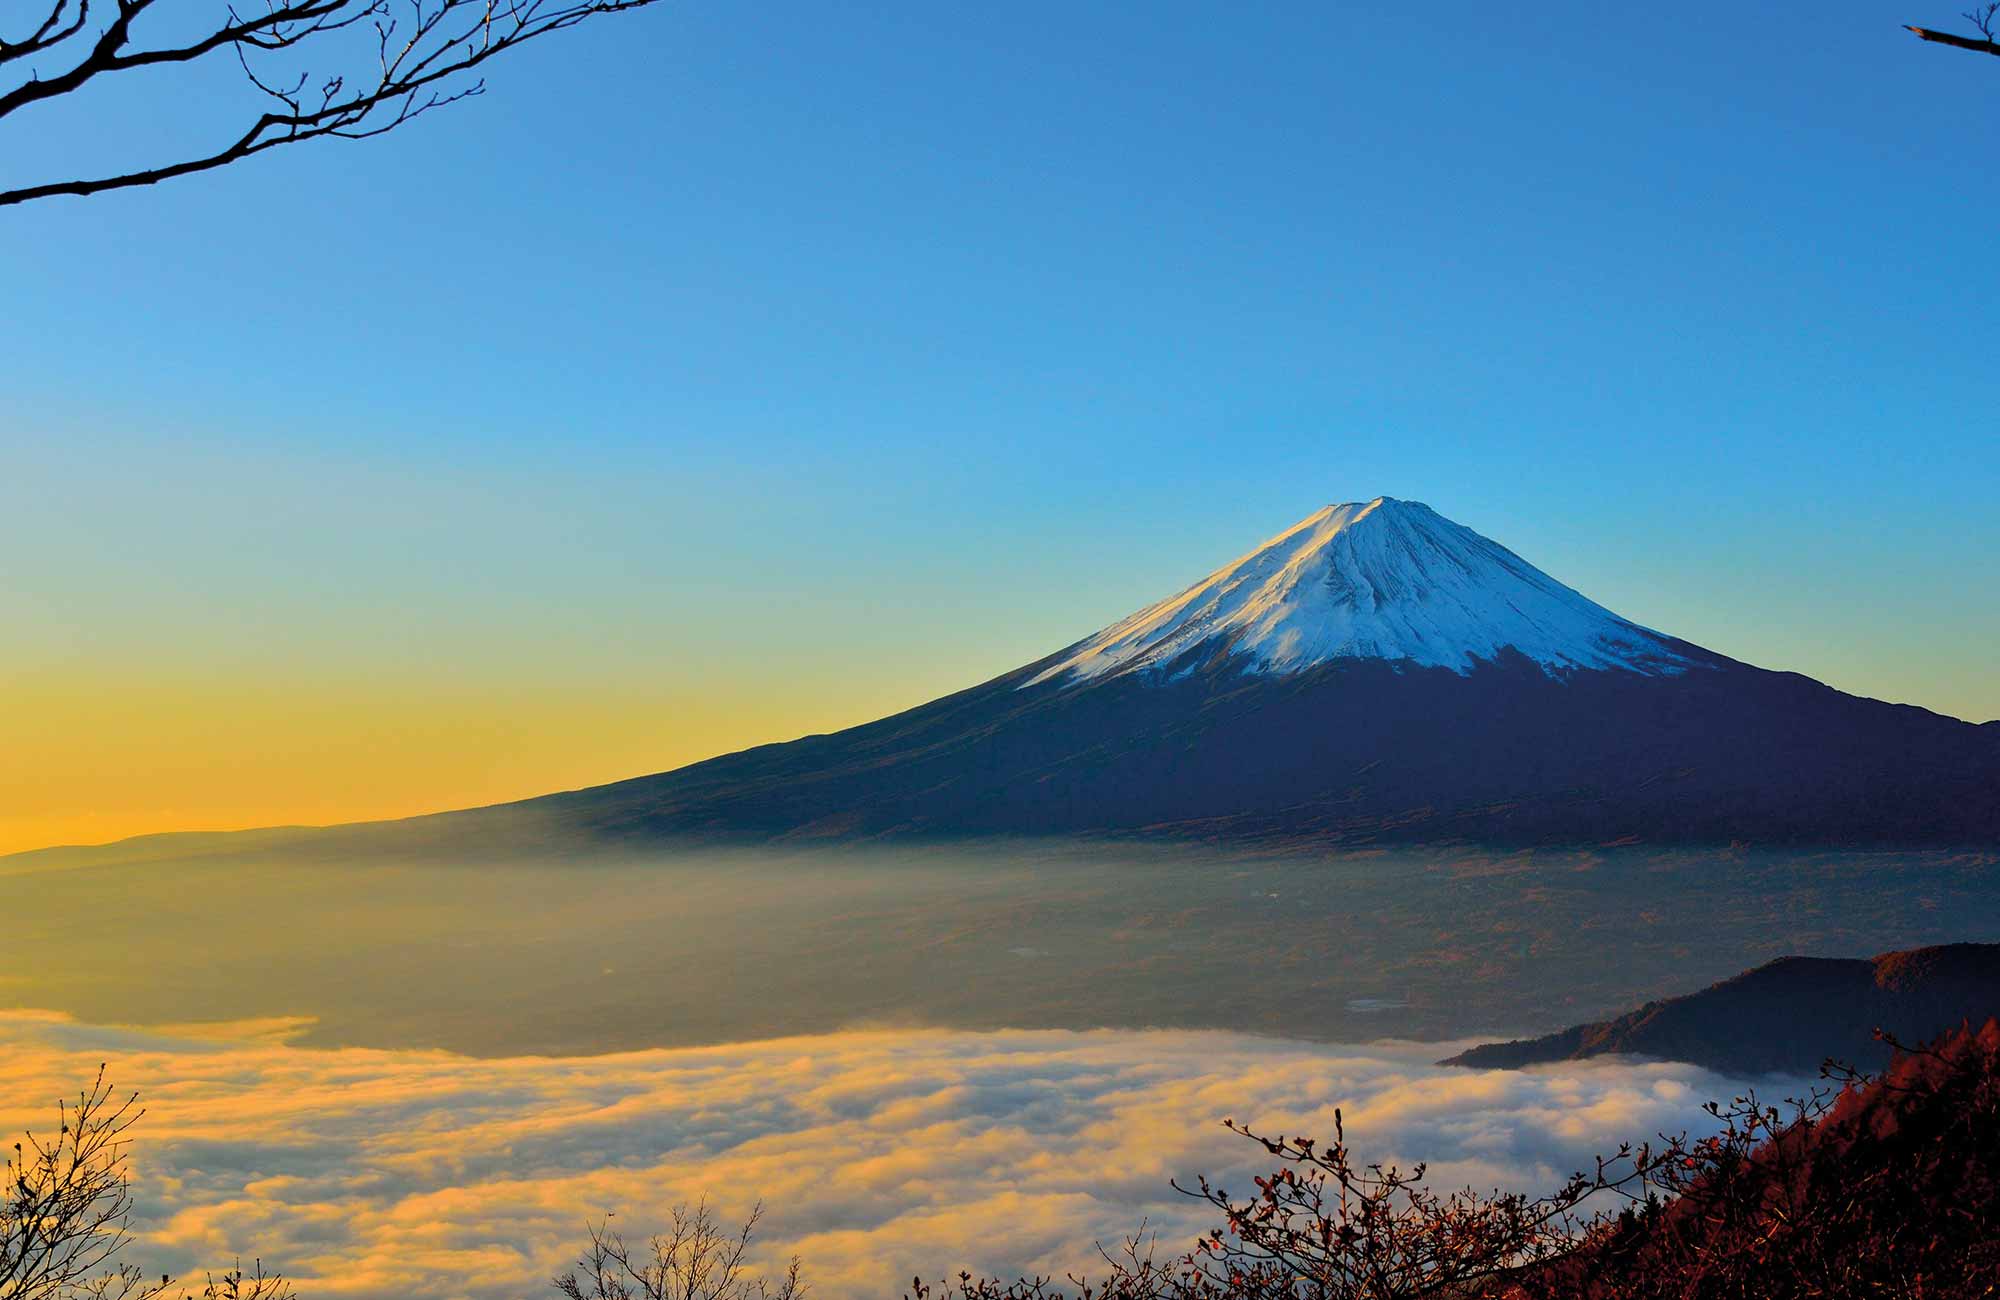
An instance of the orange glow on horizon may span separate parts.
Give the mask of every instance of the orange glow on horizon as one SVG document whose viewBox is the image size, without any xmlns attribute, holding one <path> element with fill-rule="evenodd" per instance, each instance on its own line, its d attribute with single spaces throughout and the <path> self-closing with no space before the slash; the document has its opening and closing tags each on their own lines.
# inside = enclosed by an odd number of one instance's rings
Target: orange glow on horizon
<svg viewBox="0 0 2000 1300">
<path fill-rule="evenodd" d="M 859 722 L 914 701 L 867 695 L 835 713 L 823 683 L 795 682 L 787 692 L 722 687 L 637 694 L 625 683 L 508 688 L 435 682 L 174 680 L 106 687 L 102 678 L 48 674 L 8 683 L 0 738 L 0 854 L 61 845 L 101 843 L 143 834 L 375 820 L 499 802 L 661 771 L 741 748 Z"/>
</svg>

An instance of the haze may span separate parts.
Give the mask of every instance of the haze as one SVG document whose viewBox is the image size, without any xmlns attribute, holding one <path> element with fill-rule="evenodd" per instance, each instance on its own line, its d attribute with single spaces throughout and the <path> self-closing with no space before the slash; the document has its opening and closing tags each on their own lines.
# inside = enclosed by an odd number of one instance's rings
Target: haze
<svg viewBox="0 0 2000 1300">
<path fill-rule="evenodd" d="M 1695 987 L 1788 952 L 1841 955 L 1987 935 L 2000 927 L 1991 855 L 1612 850 L 1498 854 L 1469 850 L 1376 851 L 1302 859 L 1169 848 L 1028 842 L 969 848 L 729 851 L 674 849 L 629 856 L 571 847 L 549 857 L 518 849 L 472 860 L 437 860 L 417 836 L 386 846 L 292 850 L 251 837 L 135 846 L 131 851 L 21 857 L 0 881 L 0 912 L 11 918 L 0 983 L 10 1003 L 67 1012 L 87 1021 L 142 1024 L 287 1019 L 303 1044 L 446 1048 L 475 1054 L 578 1053 L 762 1038 L 880 1024 L 964 1028 L 1213 1027 L 1325 1041 L 1539 1032 Z"/>
</svg>

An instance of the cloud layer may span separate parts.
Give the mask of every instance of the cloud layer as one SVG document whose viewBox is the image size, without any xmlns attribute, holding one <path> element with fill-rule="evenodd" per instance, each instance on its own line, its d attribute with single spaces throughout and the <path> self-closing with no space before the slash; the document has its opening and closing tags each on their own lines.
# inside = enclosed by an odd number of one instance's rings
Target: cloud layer
<svg viewBox="0 0 2000 1300">
<path fill-rule="evenodd" d="M 1225 1115 L 1286 1132 L 1331 1132 L 1333 1107 L 1343 1107 L 1350 1141 L 1372 1159 L 1428 1160 L 1441 1182 L 1544 1187 L 1619 1140 L 1701 1125 L 1700 1103 L 1733 1086 L 1690 1066 L 1623 1062 L 1524 1073 L 1445 1070 L 1429 1065 L 1446 1044 L 1334 1047 L 1213 1032 L 862 1032 L 593 1057 L 476 1059 L 435 1052 L 301 1049 L 282 1042 L 285 1024 L 256 1024 L 227 1039 L 89 1026 L 43 1012 L 0 1012 L 0 1133 L 45 1124 L 55 1102 L 105 1063 L 119 1088 L 140 1090 L 147 1109 L 134 1154 L 142 1216 L 133 1261 L 178 1274 L 253 1254 L 297 1279 L 305 1296 L 517 1298 L 548 1294 L 546 1279 L 573 1259 L 588 1221 L 605 1215 L 634 1237 L 663 1222 L 672 1204 L 706 1196 L 729 1216 L 765 1201 L 764 1259 L 801 1254 L 816 1294 L 831 1299 L 898 1294 L 913 1274 L 1059 1272 L 1091 1263 L 1094 1241 L 1116 1243 L 1145 1219 L 1175 1249 L 1211 1223 L 1167 1181 L 1261 1168 L 1260 1153 L 1218 1127 Z"/>
</svg>

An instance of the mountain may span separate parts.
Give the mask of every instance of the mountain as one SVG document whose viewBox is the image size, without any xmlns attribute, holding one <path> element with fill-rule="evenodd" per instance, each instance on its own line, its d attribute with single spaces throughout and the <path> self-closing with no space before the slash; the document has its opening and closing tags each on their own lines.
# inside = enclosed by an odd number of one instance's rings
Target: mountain
<svg viewBox="0 0 2000 1300">
<path fill-rule="evenodd" d="M 1926 1042 L 1969 1021 L 1975 1027 L 2000 1014 L 2000 944 L 1954 944 L 1879 955 L 1871 959 L 1782 958 L 1689 995 L 1652 1002 L 1615 1019 L 1576 1026 L 1542 1038 L 1481 1045 L 1441 1063 L 1481 1068 L 1509 1068 L 1619 1053 L 1686 1061 L 1725 1073 L 1812 1073 L 1829 1057 L 1872 1071 L 1888 1060 L 1890 1051 L 1872 1036 L 1878 1026 L 1906 1043 Z"/>
<path fill-rule="evenodd" d="M 1976 726 L 1914 708 L 1848 696 L 1800 675 L 1761 670 L 1618 617 L 1497 544 L 1417 503 L 1386 498 L 1326 507 L 1180 593 L 1011 674 L 877 722 L 518 805 L 568 831 L 614 839 L 693 835 L 752 840 L 1121 833 L 1308 846 L 1394 841 L 1913 844 L 2000 843 L 2000 725 Z"/>
<path fill-rule="evenodd" d="M 273 831 L 291 844 L 439 835 L 455 842 L 713 840 L 747 842 L 1034 836 L 1139 836 L 1304 850 L 1363 844 L 1461 841 L 1499 846 L 1640 843 L 1918 847 L 2000 844 L 2000 722 L 1976 726 L 1921 709 L 1849 696 L 1799 674 L 1765 671 L 1619 617 L 1494 542 L 1418 503 L 1381 497 L 1321 509 L 1188 588 L 1057 652 L 985 683 L 870 724 L 734 753 L 664 773 L 504 805 L 334 832 Z"/>
</svg>

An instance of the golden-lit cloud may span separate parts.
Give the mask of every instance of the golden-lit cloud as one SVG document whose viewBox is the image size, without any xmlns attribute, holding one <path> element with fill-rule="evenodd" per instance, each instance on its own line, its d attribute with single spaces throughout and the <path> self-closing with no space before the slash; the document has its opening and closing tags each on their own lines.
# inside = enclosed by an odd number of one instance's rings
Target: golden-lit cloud
<svg viewBox="0 0 2000 1300">
<path fill-rule="evenodd" d="M 1699 1102 L 1728 1092 L 1730 1084 L 1685 1065 L 1614 1063 L 1521 1073 L 1454 1071 L 1429 1065 L 1442 1045 L 1325 1046 L 1215 1032 L 864 1032 L 592 1057 L 483 1059 L 420 1051 L 312 1050 L 283 1045 L 270 1032 L 179 1034 L 89 1026 L 50 1013 L 0 1012 L 0 1131 L 43 1124 L 56 1098 L 106 1063 L 118 1086 L 140 1090 L 147 1109 L 135 1151 L 142 1218 L 133 1260 L 178 1273 L 253 1254 L 297 1277 L 306 1296 L 518 1298 L 546 1293 L 546 1278 L 572 1260 L 588 1221 L 609 1213 L 629 1233 L 642 1234 L 678 1202 L 706 1196 L 730 1216 L 766 1201 L 765 1260 L 801 1253 L 817 1293 L 828 1298 L 892 1294 L 914 1274 L 1057 1272 L 1091 1263 L 1093 1242 L 1115 1243 L 1145 1220 L 1176 1248 L 1210 1224 L 1167 1180 L 1250 1169 L 1260 1162 L 1216 1122 L 1226 1115 L 1289 1132 L 1330 1132 L 1334 1106 L 1345 1107 L 1349 1137 L 1372 1157 L 1425 1160 L 1448 1183 L 1545 1186 L 1616 1141 L 1699 1124 Z"/>
</svg>

